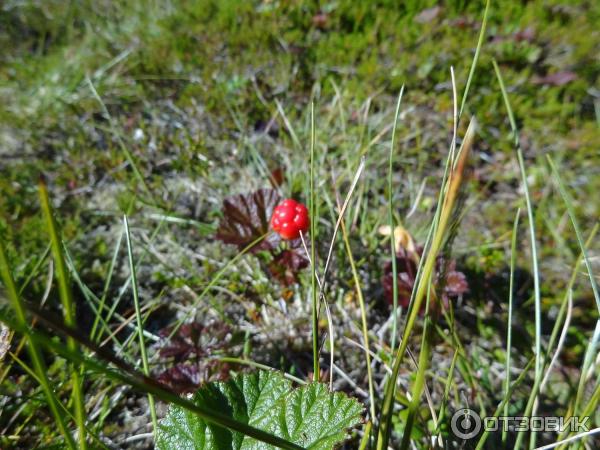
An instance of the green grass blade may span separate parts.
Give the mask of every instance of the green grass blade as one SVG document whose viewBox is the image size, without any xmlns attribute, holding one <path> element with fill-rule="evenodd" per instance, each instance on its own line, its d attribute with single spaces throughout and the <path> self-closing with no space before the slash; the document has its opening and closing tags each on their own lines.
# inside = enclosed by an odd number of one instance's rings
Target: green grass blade
<svg viewBox="0 0 600 450">
<path fill-rule="evenodd" d="M 103 313 L 104 307 L 106 303 L 107 297 L 115 267 L 116 267 L 117 259 L 120 251 L 123 233 L 121 232 L 118 237 L 110 264 L 108 270 L 107 278 L 106 278 L 102 294 L 98 308 L 98 313 L 95 318 L 90 334 L 90 338 L 93 342 L 96 337 L 96 331 Z"/>
<path fill-rule="evenodd" d="M 390 229 L 390 241 L 392 264 L 393 287 L 392 291 L 393 295 L 392 312 L 393 319 L 392 326 L 391 353 L 395 351 L 397 335 L 397 323 L 398 291 L 397 268 L 396 254 L 394 234 L 395 227 L 393 211 L 393 172 L 393 158 L 398 118 L 404 89 L 404 86 L 402 86 L 399 94 L 394 117 L 394 121 L 391 140 L 389 156 L 388 183 L 388 218 Z"/>
<path fill-rule="evenodd" d="M 24 282 L 21 285 L 18 290 L 18 295 L 22 295 L 25 290 L 34 277 L 38 275 L 39 271 L 43 265 L 43 264 L 50 253 L 51 247 L 49 243 L 44 251 L 42 255 L 38 257 L 35 265 L 28 275 Z"/>
<path fill-rule="evenodd" d="M 113 299 L 112 304 L 104 319 L 104 322 L 109 323 L 114 315 L 114 316 L 118 317 L 116 310 L 122 298 L 128 290 L 131 279 L 128 277 L 124 284 L 120 289 L 115 299 Z M 153 231 L 149 239 L 149 243 L 152 244 L 162 230 L 166 221 L 161 218 L 158 224 Z M 145 247 L 137 262 L 138 268 L 149 254 L 146 246 Z M 102 342 L 104 328 L 100 328 L 97 333 L 96 342 Z M 185 316 L 180 323 L 182 325 Z M 178 328 L 181 325 L 177 325 Z M 169 336 L 170 339 L 173 336 Z"/>
<path fill-rule="evenodd" d="M 46 185 L 44 181 L 40 179 L 39 188 L 39 195 L 42 209 L 48 233 L 50 235 L 51 247 L 55 265 L 55 272 L 59 287 L 59 294 L 61 301 L 65 323 L 69 326 L 76 327 L 76 318 L 75 305 L 72 294 L 69 276 L 66 266 L 64 256 L 62 250 L 62 244 L 51 206 Z M 85 399 L 82 390 L 82 380 L 79 369 L 71 364 L 72 397 L 75 410 L 75 416 L 78 428 L 79 447 L 83 450 L 87 449 L 86 428 L 85 424 L 86 416 L 85 405 L 84 403 Z M 67 343 L 71 350 L 75 350 L 77 346 L 74 340 L 68 339 Z"/>
<path fill-rule="evenodd" d="M 31 368 L 22 360 L 18 356 L 11 352 L 10 355 L 13 360 L 26 372 L 41 385 L 41 381 L 38 375 L 35 370 Z M 86 431 L 89 436 L 98 444 L 98 448 L 104 448 L 102 449 L 110 450 L 90 428 L 86 426 Z M 76 419 L 71 412 L 61 403 L 59 401 L 58 405 L 67 416 L 74 420 Z"/>
<path fill-rule="evenodd" d="M 371 363 L 370 347 L 369 343 L 367 317 L 365 302 L 360 283 L 360 278 L 356 266 L 350 245 L 344 221 L 342 220 L 341 225 L 342 235 L 351 269 L 361 314 L 361 328 L 363 336 L 363 344 L 365 351 L 365 358 L 367 369 L 367 374 L 369 394 L 369 409 L 371 417 L 371 422 L 375 420 L 375 398 L 373 378 Z"/>
<path fill-rule="evenodd" d="M 47 369 L 40 351 L 35 341 L 26 337 L 28 353 L 32 362 L 33 368 L 39 382 L 56 425 L 63 436 L 67 447 L 73 450 L 77 448 L 72 438 L 64 418 L 59 408 L 59 401 L 56 397 L 50 383 L 47 373 Z M 2 240 L 0 238 L 0 274 L 16 317 L 15 322 L 24 329 L 28 329 L 25 313 L 25 309 L 20 296 L 17 291 L 5 252 Z"/>
<path fill-rule="evenodd" d="M 465 106 L 471 84 L 474 76 L 480 53 L 485 37 L 486 30 L 487 26 L 488 16 L 491 0 L 487 0 L 483 18 L 480 32 L 474 56 L 470 69 L 462 99 L 460 108 L 459 117 L 461 117 Z"/>
<path fill-rule="evenodd" d="M 520 374 L 510 387 L 508 394 L 500 403 L 497 407 L 492 417 L 497 418 L 504 409 L 505 406 L 508 402 L 512 394 L 516 389 L 525 379 L 531 367 L 535 362 L 535 356 L 529 360 L 529 361 Z M 485 428 L 484 431 L 481 435 L 477 444 L 474 450 L 481 450 L 485 444 L 489 436 L 490 430 Z M 524 435 L 526 433 L 519 433 L 520 435 Z"/>
<path fill-rule="evenodd" d="M 28 310 L 33 313 L 38 320 L 55 332 L 64 334 L 95 353 L 94 358 L 87 357 L 81 352 L 63 344 L 46 333 L 38 330 L 32 330 L 9 317 L 4 311 L 0 310 L 0 320 L 16 331 L 27 336 L 38 345 L 42 345 L 68 360 L 73 364 L 77 364 L 117 382 L 131 386 L 139 392 L 146 394 L 151 394 L 160 400 L 178 405 L 196 414 L 203 419 L 216 425 L 230 429 L 264 442 L 286 450 L 304 450 L 297 445 L 259 429 L 238 421 L 211 409 L 201 407 L 169 390 L 153 379 L 134 369 L 102 348 L 97 346 L 75 329 L 59 323 L 49 314 L 36 309 L 34 305 L 28 305 Z M 115 365 L 118 371 L 109 367 L 109 363 Z"/>
<path fill-rule="evenodd" d="M 310 184 L 309 188 L 310 194 L 309 199 L 310 222 L 311 260 L 312 264 L 311 271 L 312 314 L 312 338 L 313 360 L 313 379 L 317 381 L 320 379 L 319 344 L 318 315 L 319 315 L 319 301 L 317 289 L 317 279 L 316 244 L 315 239 L 317 218 L 316 207 L 316 195 L 314 183 L 315 181 L 315 145 L 316 141 L 315 126 L 314 102 L 311 103 L 310 130 Z"/>
<path fill-rule="evenodd" d="M 216 284 L 227 271 L 231 267 L 235 265 L 240 259 L 240 258 L 246 254 L 254 247 L 264 240 L 270 232 L 268 232 L 253 241 L 244 248 L 223 266 L 214 276 L 194 301 L 189 311 L 196 311 L 201 301 L 206 295 Z M 167 337 L 167 339 L 171 339 L 177 332 L 187 319 L 191 313 L 187 312 L 182 315 Z"/>
<path fill-rule="evenodd" d="M 531 248 L 531 255 L 534 284 L 535 330 L 535 377 L 534 386 L 539 386 L 543 375 L 542 370 L 541 327 L 541 304 L 540 281 L 538 262 L 535 225 L 532 202 L 529 190 L 526 171 L 519 136 L 518 130 L 513 112 L 499 67 L 494 59 L 493 64 L 503 97 L 514 139 L 514 144 L 516 151 L 525 197 L 527 210 L 529 229 Z M 515 444 L 515 449 L 519 449 L 524 433 L 520 433 Z M 535 431 L 531 432 L 531 443 L 535 443 Z M 531 394 L 534 400 L 537 396 L 537 391 L 534 389 Z"/>
<path fill-rule="evenodd" d="M 438 423 L 435 431 L 435 435 L 439 434 L 441 425 L 445 417 L 445 411 L 449 396 L 452 385 L 453 377 L 456 364 L 459 357 L 459 349 L 454 351 L 454 352 L 448 372 L 444 388 L 444 392 L 442 398 L 441 405 L 439 409 L 438 416 Z"/>
<path fill-rule="evenodd" d="M 600 320 L 597 320 L 596 327 L 587 349 L 584 355 L 584 359 L 582 365 L 580 378 L 578 384 L 577 391 L 573 408 L 574 415 L 578 414 L 584 396 L 586 384 L 586 378 L 589 370 L 594 363 L 596 357 L 598 357 L 597 348 L 600 341 Z"/>
<path fill-rule="evenodd" d="M 118 142 L 120 147 L 132 169 L 136 178 L 149 198 L 152 204 L 157 204 L 150 189 L 140 170 L 139 169 L 134 157 L 125 144 L 114 123 L 113 119 L 89 77 L 85 77 L 91 92 L 94 97 L 98 102 L 102 110 L 103 115 L 105 116 L 109 123 L 112 131 Z"/>
<path fill-rule="evenodd" d="M 422 270 L 422 276 L 418 278 L 413 294 L 401 342 L 395 357 L 391 375 L 388 379 L 385 389 L 380 419 L 380 425 L 377 442 L 377 450 L 383 450 L 387 448 L 391 433 L 391 419 L 395 395 L 395 389 L 401 363 L 408 347 L 408 342 L 422 303 L 429 291 L 429 280 L 433 272 L 437 256 L 443 244 L 463 177 L 464 168 L 474 140 L 477 121 L 473 118 L 467 130 L 454 167 L 450 168 L 451 172 L 446 182 L 442 187 L 434 222 L 430 228 L 430 234 L 432 231 L 431 245 L 426 255 Z"/>
<path fill-rule="evenodd" d="M 63 244 L 63 253 L 67 268 L 71 276 L 71 279 L 79 289 L 93 313 L 96 321 L 100 322 L 101 328 L 98 330 L 104 330 L 110 333 L 111 331 L 108 325 L 101 314 L 105 306 L 101 305 L 101 301 L 96 296 L 84 283 L 81 279 L 76 269 L 75 264 L 67 248 Z M 114 339 L 115 344 L 119 345 L 118 341 Z"/>
<path fill-rule="evenodd" d="M 422 341 L 422 346 L 419 357 L 418 369 L 415 380 L 412 387 L 411 396 L 411 401 L 408 408 L 408 414 L 403 433 L 400 450 L 407 450 L 410 444 L 412 428 L 417 414 L 419 410 L 421 396 L 425 385 L 425 377 L 431 352 L 432 327 L 431 320 L 428 316 L 425 320 Z"/>
<path fill-rule="evenodd" d="M 128 258 L 130 269 L 130 276 L 136 317 L 137 325 L 137 332 L 139 340 L 143 371 L 144 375 L 149 376 L 150 374 L 146 349 L 143 332 L 143 323 L 140 308 L 135 265 L 133 257 L 133 251 L 129 226 L 127 216 L 124 216 L 123 220 L 128 254 Z M 153 395 L 148 395 L 148 400 L 153 427 L 154 434 L 158 428 L 158 423 Z"/>
<path fill-rule="evenodd" d="M 509 284 L 509 299 L 507 325 L 507 333 L 505 374 L 505 399 L 508 399 L 510 387 L 510 374 L 511 360 L 512 338 L 512 320 L 513 312 L 514 290 L 514 279 L 516 260 L 516 251 L 518 228 L 521 209 L 518 209 L 514 221 L 511 242 L 510 273 Z M 503 426 L 502 437 L 502 441 L 504 445 L 507 437 L 507 431 Z M 504 411 L 504 416 L 508 416 L 508 403 L 507 401 Z"/>
<path fill-rule="evenodd" d="M 369 420 L 366 425 L 364 429 L 364 433 L 363 437 L 360 442 L 358 450 L 366 450 L 369 444 L 372 428 L 372 421 Z"/>
<path fill-rule="evenodd" d="M 587 269 L 588 275 L 596 303 L 599 312 L 600 314 L 600 296 L 596 280 L 593 274 L 593 272 L 579 224 L 576 217 L 573 205 L 573 201 L 567 190 L 554 162 L 548 154 L 548 160 L 555 180 L 558 186 L 560 194 L 567 208 L 568 215 L 574 228 L 578 243 Z"/>
</svg>

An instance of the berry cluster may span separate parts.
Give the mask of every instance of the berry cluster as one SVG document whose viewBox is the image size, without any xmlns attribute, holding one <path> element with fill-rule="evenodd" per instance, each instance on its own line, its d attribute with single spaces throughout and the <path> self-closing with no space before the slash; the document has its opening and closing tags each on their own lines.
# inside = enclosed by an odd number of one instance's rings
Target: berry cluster
<svg viewBox="0 0 600 450">
<path fill-rule="evenodd" d="M 283 239 L 290 240 L 296 239 L 300 237 L 300 233 L 305 233 L 308 229 L 310 222 L 308 212 L 306 206 L 291 199 L 286 199 L 275 208 L 271 220 L 271 228 L 280 235 Z"/>
</svg>

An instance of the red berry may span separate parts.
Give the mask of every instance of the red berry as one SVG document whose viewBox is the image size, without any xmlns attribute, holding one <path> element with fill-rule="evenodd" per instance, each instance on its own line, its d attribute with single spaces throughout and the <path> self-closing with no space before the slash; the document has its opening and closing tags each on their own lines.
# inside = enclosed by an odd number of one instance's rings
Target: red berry
<svg viewBox="0 0 600 450">
<path fill-rule="evenodd" d="M 271 228 L 280 235 L 283 239 L 290 240 L 296 239 L 300 237 L 300 232 L 305 233 L 308 229 L 310 222 L 306 206 L 291 199 L 284 199 L 274 210 L 271 220 Z"/>
</svg>

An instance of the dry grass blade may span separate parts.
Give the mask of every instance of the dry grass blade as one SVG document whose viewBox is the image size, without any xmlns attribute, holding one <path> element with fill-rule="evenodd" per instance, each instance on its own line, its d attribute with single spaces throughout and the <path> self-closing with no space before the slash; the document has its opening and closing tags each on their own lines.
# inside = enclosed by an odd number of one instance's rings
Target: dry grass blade
<svg viewBox="0 0 600 450">
<path fill-rule="evenodd" d="M 459 194 L 469 153 L 473 144 L 478 121 L 473 118 L 470 123 L 457 158 L 441 194 L 443 198 L 439 212 L 439 221 L 431 226 L 436 228 L 432 238 L 432 242 L 424 262 L 421 276 L 415 288 L 414 298 L 411 302 L 405 328 L 400 345 L 395 357 L 392 376 L 388 380 L 383 401 L 377 445 L 378 450 L 387 448 L 391 432 L 391 420 L 396 382 L 399 372 L 400 366 L 406 352 L 409 340 L 418 313 L 429 290 L 429 283 L 434 267 L 437 256 L 443 244 L 447 229 L 451 219 L 454 205 Z M 426 370 L 425 365 L 418 370 Z M 404 431 L 410 433 L 410 429 Z"/>
</svg>

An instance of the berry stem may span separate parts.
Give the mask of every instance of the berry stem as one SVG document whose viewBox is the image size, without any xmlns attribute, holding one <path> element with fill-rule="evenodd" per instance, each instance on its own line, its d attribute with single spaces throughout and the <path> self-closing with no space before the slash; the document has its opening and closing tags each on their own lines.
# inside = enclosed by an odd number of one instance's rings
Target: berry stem
<svg viewBox="0 0 600 450">
<path fill-rule="evenodd" d="M 317 280 L 315 252 L 315 235 L 317 218 L 316 213 L 316 199 L 314 183 L 314 166 L 315 144 L 315 129 L 314 102 L 311 102 L 311 130 L 310 153 L 310 203 L 309 201 L 310 215 L 311 261 L 311 267 L 312 271 L 311 278 L 312 300 L 312 325 L 313 331 L 312 335 L 313 353 L 313 379 L 318 382 L 320 378 L 318 322 L 319 300 L 317 293 Z"/>
</svg>

